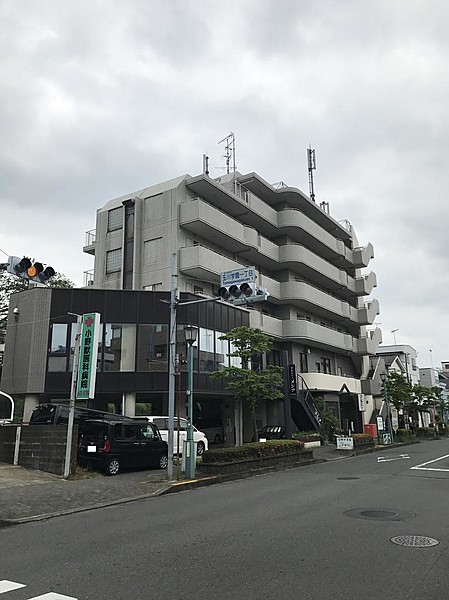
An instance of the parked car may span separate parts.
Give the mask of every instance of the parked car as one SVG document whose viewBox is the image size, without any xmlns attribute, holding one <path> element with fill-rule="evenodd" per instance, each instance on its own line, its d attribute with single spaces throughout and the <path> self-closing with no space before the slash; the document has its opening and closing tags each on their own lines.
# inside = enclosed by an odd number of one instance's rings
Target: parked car
<svg viewBox="0 0 449 600">
<path fill-rule="evenodd" d="M 281 426 L 264 426 L 258 433 L 259 441 L 261 438 L 268 440 L 285 439 L 285 429 Z"/>
<path fill-rule="evenodd" d="M 47 403 L 45 404 L 39 404 L 32 412 L 29 423 L 31 425 L 65 425 L 68 423 L 69 409 L 68 405 Z M 82 407 L 75 407 L 74 418 L 74 423 L 79 425 L 88 419 L 101 419 L 124 420 L 130 420 L 130 417 L 125 416 L 104 411 L 95 410 Z"/>
<path fill-rule="evenodd" d="M 116 475 L 122 468 L 139 467 L 153 467 L 166 468 L 168 463 L 168 450 L 167 443 L 162 438 L 156 426 L 143 419 L 139 421 L 129 419 L 128 421 L 120 420 L 95 419 L 84 421 L 78 445 L 78 461 L 82 464 L 86 464 L 102 468 L 109 475 Z"/>
<path fill-rule="evenodd" d="M 209 419 L 201 417 L 195 424 L 196 428 L 201 431 L 205 434 L 210 444 L 221 444 L 224 439 L 223 425 L 221 419 Z"/>
<path fill-rule="evenodd" d="M 187 432 L 187 419 L 183 418 L 179 418 L 179 453 L 178 450 L 178 418 L 175 418 L 174 423 L 174 453 L 182 454 L 184 442 L 186 440 Z M 168 416 L 147 416 L 143 417 L 135 417 L 141 419 L 145 419 L 151 423 L 155 424 L 159 430 L 164 441 L 168 442 Z M 208 440 L 205 434 L 197 429 L 196 427 L 193 427 L 194 439 L 197 445 L 197 455 L 201 456 L 204 452 L 208 450 Z"/>
</svg>

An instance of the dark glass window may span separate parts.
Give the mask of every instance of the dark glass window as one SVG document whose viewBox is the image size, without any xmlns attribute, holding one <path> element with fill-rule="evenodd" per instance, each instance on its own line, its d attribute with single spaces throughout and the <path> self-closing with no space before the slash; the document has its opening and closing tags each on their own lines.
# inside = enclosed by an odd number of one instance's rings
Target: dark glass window
<svg viewBox="0 0 449 600">
<path fill-rule="evenodd" d="M 137 359 L 137 371 L 141 372 L 156 371 L 167 371 L 168 359 L 168 326 L 164 324 L 153 325 L 149 324 L 143 324 L 138 326 Z"/>
</svg>

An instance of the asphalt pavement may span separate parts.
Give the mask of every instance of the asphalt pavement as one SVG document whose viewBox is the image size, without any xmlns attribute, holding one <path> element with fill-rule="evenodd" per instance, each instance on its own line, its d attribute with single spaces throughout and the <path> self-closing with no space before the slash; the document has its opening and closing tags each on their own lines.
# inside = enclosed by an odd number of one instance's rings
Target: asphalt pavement
<svg viewBox="0 0 449 600">
<path fill-rule="evenodd" d="M 0 463 L 0 526 L 40 520 L 71 513 L 94 509 L 184 490 L 188 488 L 213 484 L 232 479 L 232 476 L 203 477 L 199 475 L 195 481 L 178 480 L 168 481 L 166 471 L 151 470 L 124 472 L 112 478 L 95 472 L 91 478 L 67 479 L 48 473 Z M 328 461 L 339 460 L 349 456 L 336 451 L 332 444 L 313 449 L 314 457 L 317 461 Z M 248 472 L 247 476 L 254 475 Z"/>
</svg>

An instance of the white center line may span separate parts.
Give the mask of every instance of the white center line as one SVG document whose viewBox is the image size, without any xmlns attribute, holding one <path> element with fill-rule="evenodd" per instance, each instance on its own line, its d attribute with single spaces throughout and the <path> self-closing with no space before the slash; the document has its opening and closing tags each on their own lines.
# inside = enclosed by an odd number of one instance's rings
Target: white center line
<svg viewBox="0 0 449 600">
<path fill-rule="evenodd" d="M 21 588 L 27 586 L 24 584 L 22 584 L 14 582 L 7 580 L 0 580 L 0 594 L 1 594 Z"/>
</svg>

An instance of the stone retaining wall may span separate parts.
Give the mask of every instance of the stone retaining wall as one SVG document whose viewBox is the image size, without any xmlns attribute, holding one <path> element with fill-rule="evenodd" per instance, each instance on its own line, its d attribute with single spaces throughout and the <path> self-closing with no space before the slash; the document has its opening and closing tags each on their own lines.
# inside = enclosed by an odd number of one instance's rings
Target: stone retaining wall
<svg viewBox="0 0 449 600">
<path fill-rule="evenodd" d="M 274 469 L 285 466 L 292 466 L 313 460 L 313 450 L 305 450 L 299 453 L 283 455 L 276 455 L 268 457 L 262 457 L 258 459 L 241 460 L 237 461 L 216 463 L 202 463 L 198 466 L 198 470 L 203 474 L 213 475 L 224 474 L 230 474 L 270 468 Z"/>
</svg>

